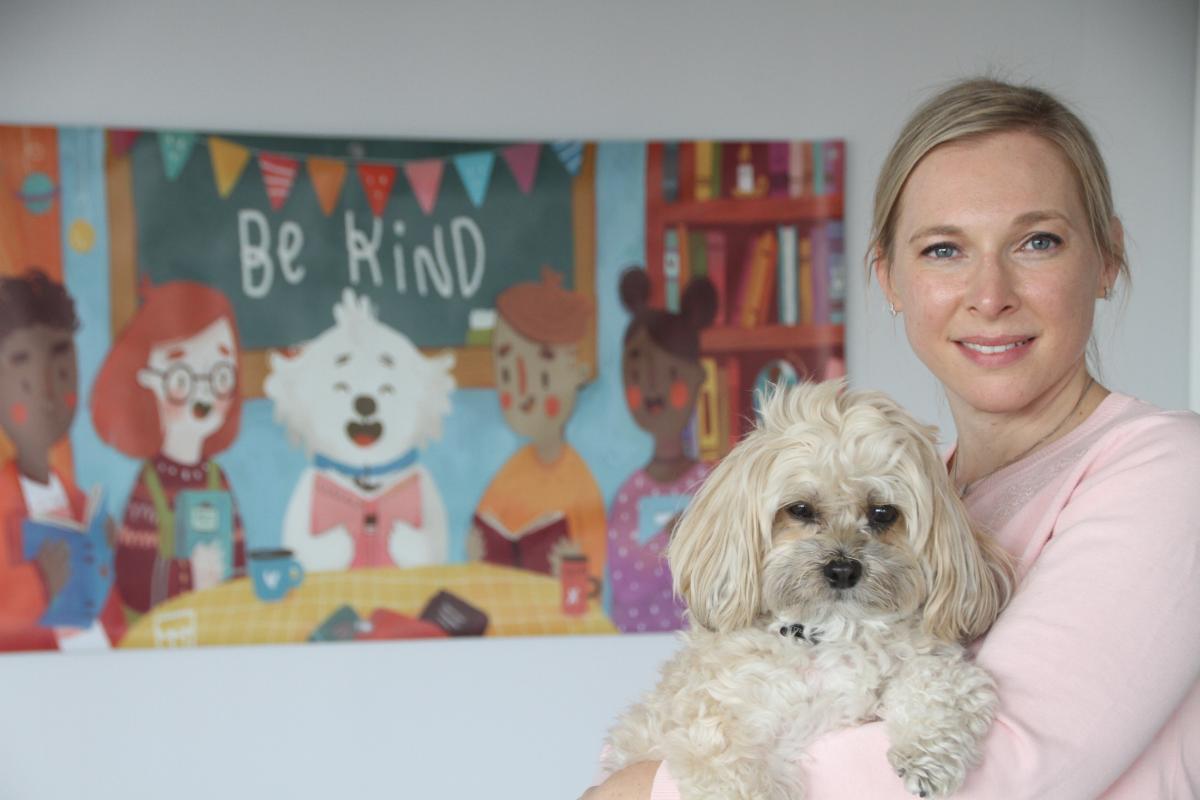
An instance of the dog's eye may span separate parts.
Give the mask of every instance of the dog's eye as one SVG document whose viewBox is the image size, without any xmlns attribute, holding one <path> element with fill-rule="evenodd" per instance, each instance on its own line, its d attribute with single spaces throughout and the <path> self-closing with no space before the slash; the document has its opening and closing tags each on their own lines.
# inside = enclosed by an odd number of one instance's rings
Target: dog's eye
<svg viewBox="0 0 1200 800">
<path fill-rule="evenodd" d="M 870 526 L 878 528 L 883 528 L 893 523 L 898 518 L 899 514 L 898 510 L 894 506 L 888 505 L 876 505 L 869 507 L 867 516 Z"/>
<path fill-rule="evenodd" d="M 789 505 L 786 510 L 789 515 L 796 519 L 808 521 L 814 520 L 816 516 L 815 509 L 807 503 L 800 502 Z"/>
<path fill-rule="evenodd" d="M 339 382 L 333 385 L 334 391 L 349 392 L 350 388 L 348 384 L 344 382 Z"/>
</svg>

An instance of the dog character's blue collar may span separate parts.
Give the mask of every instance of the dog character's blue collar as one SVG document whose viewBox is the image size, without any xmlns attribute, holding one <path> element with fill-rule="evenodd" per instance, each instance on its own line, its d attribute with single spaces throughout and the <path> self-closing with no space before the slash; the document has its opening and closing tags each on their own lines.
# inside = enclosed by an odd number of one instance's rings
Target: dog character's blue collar
<svg viewBox="0 0 1200 800">
<path fill-rule="evenodd" d="M 315 466 L 320 469 L 330 469 L 352 478 L 363 479 L 381 476 L 404 470 L 417 462 L 419 457 L 418 451 L 414 448 L 395 460 L 381 465 L 365 466 L 356 466 L 340 462 L 320 454 L 315 456 Z"/>
</svg>

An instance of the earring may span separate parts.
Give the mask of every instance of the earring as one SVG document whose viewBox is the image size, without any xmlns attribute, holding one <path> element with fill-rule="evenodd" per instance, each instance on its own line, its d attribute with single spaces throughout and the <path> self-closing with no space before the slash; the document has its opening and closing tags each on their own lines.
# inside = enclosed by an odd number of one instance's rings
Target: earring
<svg viewBox="0 0 1200 800">
<path fill-rule="evenodd" d="M 1103 299 L 1107 301 L 1111 299 L 1112 295 L 1112 285 L 1106 285 L 1104 290 Z"/>
<path fill-rule="evenodd" d="M 892 317 L 896 317 L 899 312 L 894 303 L 889 303 L 889 309 Z"/>
</svg>

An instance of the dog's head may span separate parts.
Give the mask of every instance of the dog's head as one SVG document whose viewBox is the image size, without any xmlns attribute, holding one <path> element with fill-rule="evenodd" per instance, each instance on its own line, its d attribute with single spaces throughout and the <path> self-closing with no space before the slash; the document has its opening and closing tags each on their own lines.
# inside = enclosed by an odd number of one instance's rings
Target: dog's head
<svg viewBox="0 0 1200 800">
<path fill-rule="evenodd" d="M 991 539 L 973 530 L 936 449 L 935 429 L 920 424 L 881 392 L 846 391 L 839 381 L 777 390 L 764 401 L 760 423 L 715 468 L 677 524 L 668 552 L 676 590 L 686 600 L 693 622 L 719 633 L 749 626 L 765 614 L 803 621 L 895 619 L 920 615 L 922 628 L 947 641 L 968 641 L 985 632 L 1009 598 L 1013 577 L 1007 556 Z"/>
<path fill-rule="evenodd" d="M 448 413 L 455 382 L 450 372 L 455 358 L 448 354 L 426 358 L 405 335 L 378 320 L 367 297 L 357 297 L 348 288 L 334 311 L 335 325 L 300 347 L 293 356 L 272 352 L 264 392 L 274 403 L 276 416 L 287 428 L 292 438 L 310 451 L 354 465 L 384 464 L 440 435 L 442 418 Z"/>
</svg>

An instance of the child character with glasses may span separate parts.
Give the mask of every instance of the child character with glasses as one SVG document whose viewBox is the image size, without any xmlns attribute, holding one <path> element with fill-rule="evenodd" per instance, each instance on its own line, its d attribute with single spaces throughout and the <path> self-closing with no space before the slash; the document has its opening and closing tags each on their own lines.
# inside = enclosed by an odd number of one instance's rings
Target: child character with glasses
<svg viewBox="0 0 1200 800">
<path fill-rule="evenodd" d="M 97 618 L 87 627 L 49 627 L 42 622 L 49 607 L 69 585 L 74 567 L 69 544 L 61 539 L 46 539 L 31 553 L 26 552 L 24 524 L 30 517 L 68 517 L 81 522 L 86 514 L 87 499 L 68 473 L 52 464 L 51 449 L 65 438 L 76 415 L 78 368 L 74 337 L 79 324 L 72 299 L 63 286 L 36 269 L 23 275 L 0 278 L 0 426 L 15 450 L 13 457 L 0 466 L 0 651 L 104 649 L 117 642 L 125 631 L 125 621 L 115 592 L 110 592 Z M 99 571 L 111 569 L 111 564 L 102 562 L 94 566 Z"/>
<path fill-rule="evenodd" d="M 197 283 L 180 281 L 144 289 L 142 307 L 114 344 L 99 373 L 90 399 L 93 422 L 100 438 L 125 455 L 145 459 L 125 507 L 115 556 L 117 585 L 124 603 L 136 612 L 144 612 L 173 595 L 209 588 L 245 571 L 245 536 L 227 478 L 212 458 L 229 447 L 238 434 L 242 399 L 238 387 L 239 338 L 232 307 L 222 293 Z"/>
</svg>

